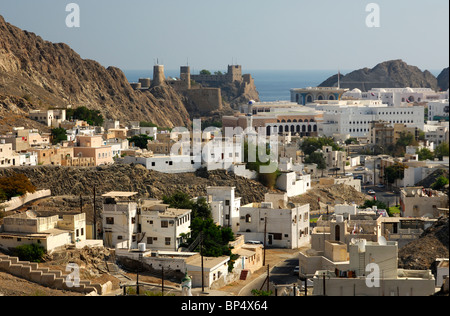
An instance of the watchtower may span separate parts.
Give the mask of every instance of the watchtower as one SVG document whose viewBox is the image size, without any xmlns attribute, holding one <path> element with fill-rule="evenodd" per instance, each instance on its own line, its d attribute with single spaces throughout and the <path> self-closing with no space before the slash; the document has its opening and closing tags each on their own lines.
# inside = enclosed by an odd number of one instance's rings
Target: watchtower
<svg viewBox="0 0 450 316">
<path fill-rule="evenodd" d="M 180 79 L 185 83 L 185 87 L 186 89 L 190 89 L 191 87 L 191 80 L 190 67 L 188 66 L 181 66 L 180 69 Z"/>
<path fill-rule="evenodd" d="M 155 65 L 153 69 L 153 80 L 151 85 L 152 87 L 157 86 L 164 84 L 166 80 L 164 72 L 164 66 L 162 65 Z"/>
<path fill-rule="evenodd" d="M 242 77 L 242 66 L 240 65 L 228 65 L 228 69 L 227 76 L 228 81 L 233 82 L 237 81 L 241 82 L 243 80 Z"/>
</svg>

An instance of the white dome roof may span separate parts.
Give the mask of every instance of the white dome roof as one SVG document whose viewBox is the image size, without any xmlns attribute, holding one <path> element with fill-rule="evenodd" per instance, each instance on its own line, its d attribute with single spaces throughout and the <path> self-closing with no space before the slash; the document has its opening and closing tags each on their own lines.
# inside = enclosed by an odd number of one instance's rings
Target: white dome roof
<svg viewBox="0 0 450 316">
<path fill-rule="evenodd" d="M 355 88 L 350 92 L 355 93 L 362 93 L 362 91 L 360 89 L 356 88 Z"/>
<path fill-rule="evenodd" d="M 405 92 L 409 92 L 410 93 L 415 91 L 409 87 L 406 88 L 402 91 Z"/>
</svg>

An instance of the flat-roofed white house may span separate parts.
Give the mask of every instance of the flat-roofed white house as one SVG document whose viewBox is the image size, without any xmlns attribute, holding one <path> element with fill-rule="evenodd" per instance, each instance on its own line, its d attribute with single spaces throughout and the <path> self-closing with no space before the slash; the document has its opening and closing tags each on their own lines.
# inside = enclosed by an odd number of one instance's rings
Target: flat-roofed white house
<svg viewBox="0 0 450 316">
<path fill-rule="evenodd" d="M 146 249 L 169 251 L 177 251 L 182 241 L 181 234 L 190 234 L 191 210 L 179 209 L 173 209 L 159 200 L 140 200 L 136 198 L 137 192 L 110 192 L 103 195 L 104 199 L 103 206 L 103 237 L 105 246 L 130 250 L 139 248 L 139 244 L 146 244 Z"/>
<path fill-rule="evenodd" d="M 167 205 L 162 203 L 162 201 L 153 200 L 144 200 L 140 206 L 139 222 L 141 227 L 141 243 L 146 243 L 146 247 L 153 250 L 172 251 L 177 251 L 183 241 L 181 234 L 190 234 L 191 214 L 192 210 L 186 209 L 177 209 L 171 208 Z"/>
<path fill-rule="evenodd" d="M 245 241 L 258 241 L 263 243 L 265 241 L 268 246 L 291 249 L 303 247 L 309 244 L 310 238 L 309 222 L 310 218 L 309 212 L 310 208 L 309 204 L 299 205 L 288 203 L 287 194 L 272 194 L 268 193 L 265 197 L 265 202 L 259 203 L 252 203 L 242 206 L 240 210 L 240 217 L 239 234 L 245 236 Z M 266 236 L 263 235 L 266 231 Z"/>
<path fill-rule="evenodd" d="M 86 240 L 86 214 L 64 215 L 60 218 L 58 215 L 46 217 L 38 217 L 32 212 L 28 212 L 21 214 L 5 217 L 2 227 L 0 229 L 0 248 L 7 250 L 21 245 L 30 244 L 37 244 L 43 247 L 49 253 L 63 248 L 68 245 L 75 245 Z"/>
<path fill-rule="evenodd" d="M 219 186 L 215 187 L 207 187 L 207 202 L 211 205 L 212 211 L 213 219 L 218 225 L 232 228 L 232 230 L 235 234 L 239 229 L 239 218 L 240 214 L 239 211 L 241 204 L 241 198 L 235 196 L 235 187 Z"/>
<path fill-rule="evenodd" d="M 313 295 L 340 296 L 429 296 L 435 294 L 435 279 L 430 270 L 410 270 L 398 269 L 398 249 L 397 242 L 387 241 L 370 242 L 364 239 L 354 239 L 349 245 L 348 256 L 349 260 L 345 266 L 338 267 L 332 270 L 317 270 L 313 278 L 314 286 Z"/>
</svg>

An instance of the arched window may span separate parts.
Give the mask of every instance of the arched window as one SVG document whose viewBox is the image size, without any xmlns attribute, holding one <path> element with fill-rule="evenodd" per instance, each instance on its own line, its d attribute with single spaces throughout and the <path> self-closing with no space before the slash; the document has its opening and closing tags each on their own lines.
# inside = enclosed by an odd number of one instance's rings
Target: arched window
<svg viewBox="0 0 450 316">
<path fill-rule="evenodd" d="M 285 132 L 289 132 L 289 125 L 286 125 L 285 128 Z"/>
<path fill-rule="evenodd" d="M 306 127 L 304 124 L 302 127 L 302 132 L 306 132 Z"/>
<path fill-rule="evenodd" d="M 313 99 L 311 95 L 308 95 L 307 98 L 307 102 L 309 103 L 313 102 Z"/>
<path fill-rule="evenodd" d="M 245 217 L 246 223 L 251 223 L 251 215 L 249 214 L 248 213 Z"/>
</svg>

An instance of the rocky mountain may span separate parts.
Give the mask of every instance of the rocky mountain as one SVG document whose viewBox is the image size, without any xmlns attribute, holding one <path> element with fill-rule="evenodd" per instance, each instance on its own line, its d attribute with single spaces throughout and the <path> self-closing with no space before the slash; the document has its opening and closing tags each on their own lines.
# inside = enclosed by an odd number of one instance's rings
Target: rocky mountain
<svg viewBox="0 0 450 316">
<path fill-rule="evenodd" d="M 74 107 L 81 106 L 86 106 L 91 109 L 100 110 L 104 117 L 110 119 L 116 119 L 126 122 L 132 120 L 147 120 L 164 127 L 186 126 L 190 123 L 189 115 L 185 107 L 183 98 L 169 86 L 155 87 L 147 91 L 137 91 L 133 90 L 121 69 L 113 67 L 106 68 L 95 61 L 82 58 L 66 44 L 48 42 L 33 33 L 22 30 L 8 23 L 0 15 L 0 99 L 8 99 L 9 105 L 6 109 L 4 103 L 0 102 L 0 120 L 11 114 L 21 115 L 34 108 L 64 107 L 70 104 Z"/>
<path fill-rule="evenodd" d="M 399 250 L 399 268 L 417 270 L 423 270 L 428 269 L 435 270 L 434 263 L 437 258 L 448 258 L 449 254 L 449 216 L 441 218 L 431 227 L 424 231 L 420 238 L 406 245 L 406 246 Z"/>
<path fill-rule="evenodd" d="M 400 88 L 407 87 L 416 88 L 420 87 L 429 88 L 438 91 L 438 82 L 435 76 L 428 71 L 429 70 L 422 71 L 417 67 L 409 65 L 401 60 L 392 60 L 390 61 L 382 62 L 371 69 L 367 68 L 356 70 L 345 75 L 340 75 L 340 84 L 341 88 L 345 88 L 352 89 L 357 88 L 363 91 L 367 91 L 373 88 Z M 338 74 L 337 74 L 329 78 L 319 85 L 319 87 L 337 87 L 338 83 Z"/>
<path fill-rule="evenodd" d="M 443 91 L 449 89 L 449 67 L 447 67 L 438 75 L 437 79 L 439 88 Z"/>
<path fill-rule="evenodd" d="M 53 196 L 77 196 L 81 194 L 85 196 L 92 196 L 94 186 L 98 195 L 113 191 L 129 191 L 138 192 L 139 196 L 145 198 L 156 198 L 160 199 L 165 195 L 170 195 L 178 191 L 185 192 L 193 197 L 197 196 L 206 195 L 206 187 L 211 186 L 231 186 L 236 187 L 236 196 L 242 197 L 241 204 L 264 201 L 264 194 L 270 190 L 259 182 L 240 177 L 223 170 L 212 171 L 208 172 L 203 170 L 196 173 L 172 174 L 161 173 L 147 169 L 140 165 L 127 165 L 116 164 L 111 166 L 92 167 L 88 168 L 50 166 L 41 166 L 33 167 L 0 169 L 0 177 L 7 176 L 17 173 L 26 175 L 38 189 L 50 189 Z"/>
</svg>

